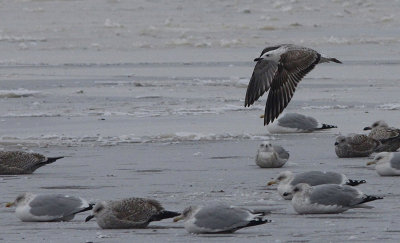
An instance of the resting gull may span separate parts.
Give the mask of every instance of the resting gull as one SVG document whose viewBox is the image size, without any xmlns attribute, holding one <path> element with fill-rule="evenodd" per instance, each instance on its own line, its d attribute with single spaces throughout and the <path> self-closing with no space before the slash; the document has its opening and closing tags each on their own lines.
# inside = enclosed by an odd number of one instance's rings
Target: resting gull
<svg viewBox="0 0 400 243">
<path fill-rule="evenodd" d="M 180 215 L 179 213 L 165 210 L 158 201 L 150 199 L 140 198 L 133 198 L 135 197 L 112 201 L 106 201 L 98 202 L 94 207 L 91 215 L 86 218 L 86 222 L 95 217 L 98 225 L 104 229 L 117 229 L 140 228 L 146 228 L 150 222 L 174 217 Z"/>
<path fill-rule="evenodd" d="M 31 174 L 37 169 L 43 166 L 54 162 L 59 159 L 64 157 L 47 157 L 43 155 L 36 153 L 31 153 L 20 151 L 0 151 L 0 175 L 8 175 L 27 174 Z"/>
<path fill-rule="evenodd" d="M 400 129 L 392 127 L 389 127 L 387 123 L 382 120 L 380 120 L 375 122 L 369 127 L 365 127 L 364 130 L 371 130 L 371 131 L 368 136 L 372 138 L 381 142 L 383 144 L 378 148 L 376 150 L 376 152 L 393 152 L 397 151 L 400 147 Z"/>
<path fill-rule="evenodd" d="M 341 213 L 352 208 L 373 208 L 370 206 L 364 205 L 364 203 L 384 198 L 380 197 L 367 195 L 355 188 L 350 186 L 344 185 L 325 184 L 316 186 L 311 186 L 304 183 L 299 183 L 293 189 L 293 195 L 292 203 L 294 210 L 299 214 L 324 214 Z"/>
<path fill-rule="evenodd" d="M 273 145 L 269 142 L 265 141 L 259 146 L 255 160 L 257 165 L 262 168 L 279 168 L 281 167 L 288 161 L 289 157 L 289 153 L 282 147 L 278 145 Z"/>
<path fill-rule="evenodd" d="M 290 101 L 298 84 L 304 76 L 312 70 L 318 63 L 331 62 L 341 63 L 338 59 L 322 55 L 316 51 L 305 47 L 289 44 L 283 44 L 270 47 L 266 47 L 261 53 L 260 57 L 254 59 L 256 63 L 254 70 L 247 89 L 245 100 L 245 107 L 251 105 L 256 101 L 266 92 L 270 89 L 265 109 L 264 125 L 274 121 L 286 107 Z"/>
<path fill-rule="evenodd" d="M 270 222 L 269 220 L 263 218 L 266 212 L 254 212 L 248 209 L 230 206 L 220 203 L 213 203 L 205 206 L 191 206 L 185 209 L 180 216 L 174 218 L 174 222 L 184 219 L 185 220 L 184 227 L 190 233 L 200 234 L 203 233 L 232 233 L 242 228 L 264 224 Z"/>
<path fill-rule="evenodd" d="M 376 155 L 373 161 L 368 162 L 367 165 L 376 164 L 375 168 L 378 174 L 382 176 L 400 176 L 400 152 L 381 152 Z"/>
<path fill-rule="evenodd" d="M 334 128 L 338 127 L 334 125 L 330 125 L 318 122 L 315 118 L 297 113 L 284 113 L 277 119 L 272 123 L 267 126 L 267 130 L 271 133 L 304 133 Z M 263 114 L 260 118 L 264 118 Z"/>
<path fill-rule="evenodd" d="M 381 144 L 380 142 L 368 136 L 361 134 L 351 134 L 347 136 L 337 136 L 335 144 L 335 150 L 336 154 L 339 158 L 362 157 L 366 157 L 373 153 Z"/>
<path fill-rule="evenodd" d="M 277 189 L 279 194 L 286 200 L 291 200 L 293 196 L 292 191 L 295 186 L 300 183 L 305 183 L 314 186 L 324 184 L 334 184 L 354 186 L 367 182 L 364 180 L 353 180 L 349 179 L 343 174 L 335 172 L 312 171 L 300 173 L 295 175 L 290 171 L 285 171 L 280 173 L 276 179 L 269 182 L 268 181 L 268 185 L 279 183 Z"/>
<path fill-rule="evenodd" d="M 32 222 L 42 222 L 65 221 L 69 221 L 73 219 L 75 214 L 93 209 L 93 204 L 90 204 L 84 199 L 72 196 L 60 194 L 40 194 L 36 195 L 31 193 L 23 193 L 16 198 L 14 202 L 6 204 L 6 207 L 16 206 L 16 215 L 21 221 Z"/>
</svg>

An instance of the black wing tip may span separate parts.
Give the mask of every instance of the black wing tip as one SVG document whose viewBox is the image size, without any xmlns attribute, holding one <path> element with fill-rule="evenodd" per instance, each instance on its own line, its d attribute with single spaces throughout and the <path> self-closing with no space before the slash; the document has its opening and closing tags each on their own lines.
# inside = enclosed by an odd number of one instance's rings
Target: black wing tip
<svg viewBox="0 0 400 243">
<path fill-rule="evenodd" d="M 322 129 L 320 130 L 325 129 L 337 128 L 337 126 L 336 125 L 322 124 L 322 126 L 318 129 Z"/>
<path fill-rule="evenodd" d="M 256 219 L 249 221 L 249 222 L 245 227 L 257 226 L 258 225 L 269 223 L 273 222 L 272 221 L 267 219 L 260 218 L 256 218 Z"/>
<path fill-rule="evenodd" d="M 154 221 L 159 221 L 165 219 L 172 218 L 181 215 L 181 213 L 176 212 L 172 211 L 168 211 L 164 210 L 156 214 L 151 216 L 149 220 L 149 222 Z"/>
<path fill-rule="evenodd" d="M 329 60 L 336 63 L 342 64 L 342 62 L 335 58 L 330 58 Z"/>
<path fill-rule="evenodd" d="M 348 182 L 347 180 L 346 185 L 353 186 L 355 186 L 366 183 L 366 180 L 354 180 L 348 179 Z"/>
<path fill-rule="evenodd" d="M 59 159 L 65 158 L 63 157 L 65 156 L 61 156 L 59 157 L 48 157 L 46 163 L 51 163 L 57 161 Z"/>
<path fill-rule="evenodd" d="M 382 197 L 375 196 L 369 195 L 368 195 L 362 199 L 364 200 L 359 204 L 369 202 L 371 201 L 385 199 Z"/>
</svg>

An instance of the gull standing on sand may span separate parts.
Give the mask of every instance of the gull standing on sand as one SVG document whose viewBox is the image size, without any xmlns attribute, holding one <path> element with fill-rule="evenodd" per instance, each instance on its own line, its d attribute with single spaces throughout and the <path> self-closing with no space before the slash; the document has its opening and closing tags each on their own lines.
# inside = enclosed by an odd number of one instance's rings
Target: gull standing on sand
<svg viewBox="0 0 400 243">
<path fill-rule="evenodd" d="M 368 136 L 361 134 L 351 134 L 347 136 L 337 136 L 335 144 L 335 151 L 336 155 L 340 158 L 361 157 L 367 157 L 375 151 L 381 144 L 380 142 Z"/>
<path fill-rule="evenodd" d="M 191 206 L 185 209 L 178 217 L 174 218 L 174 222 L 176 222 L 183 219 L 185 221 L 184 226 L 189 233 L 201 234 L 202 233 L 232 233 L 242 228 L 264 224 L 270 222 L 269 220 L 263 218 L 266 212 L 254 212 L 248 209 L 244 208 L 230 206 L 220 203 L 213 203 L 205 206 Z"/>
<path fill-rule="evenodd" d="M 93 218 L 96 217 L 97 224 L 104 229 L 117 229 L 140 228 L 146 228 L 150 222 L 174 217 L 180 215 L 179 213 L 165 210 L 158 201 L 150 199 L 140 198 L 127 198 L 116 201 L 106 201 L 98 202 L 94 207 L 91 215 L 87 217 L 85 221 L 87 222 Z"/>
<path fill-rule="evenodd" d="M 381 142 L 382 144 L 380 147 L 376 149 L 376 152 L 393 152 L 397 151 L 400 147 L 400 129 L 392 127 L 389 127 L 387 123 L 383 120 L 379 120 L 379 121 L 374 122 L 371 127 L 365 127 L 364 130 L 371 130 L 371 131 L 368 136 L 372 138 Z"/>
<path fill-rule="evenodd" d="M 325 184 L 316 186 L 311 186 L 304 183 L 299 183 L 293 189 L 293 194 L 292 205 L 295 211 L 299 214 L 324 214 L 341 213 L 352 208 L 373 208 L 370 206 L 364 205 L 364 203 L 384 198 L 380 197 L 367 195 L 355 188 L 350 186 L 344 185 Z"/>
<path fill-rule="evenodd" d="M 339 60 L 323 55 L 312 49 L 291 44 L 283 44 L 270 47 L 266 47 L 261 53 L 260 57 L 253 59 L 256 63 L 254 70 L 247 89 L 245 100 L 245 107 L 251 105 L 256 101 L 266 92 L 270 90 L 266 104 L 264 120 L 264 125 L 274 121 L 286 107 L 290 101 L 298 84 L 304 76 L 312 70 L 318 63 L 331 62 L 341 63 Z"/>
<path fill-rule="evenodd" d="M 305 183 L 311 186 L 326 184 L 333 184 L 355 186 L 367 182 L 364 180 L 353 180 L 349 179 L 343 174 L 335 172 L 312 171 L 301 173 L 295 175 L 290 171 L 285 171 L 280 173 L 276 179 L 268 182 L 267 186 L 279 183 L 277 189 L 282 198 L 286 200 L 291 200 L 293 196 L 292 191 L 295 186 L 300 183 Z"/>
<path fill-rule="evenodd" d="M 16 215 L 21 221 L 32 222 L 48 222 L 69 221 L 74 218 L 75 214 L 93 209 L 93 204 L 90 204 L 84 199 L 67 195 L 59 194 L 40 194 L 36 195 L 31 193 L 23 193 L 16 198 L 14 202 L 6 204 L 6 207 L 16 206 Z"/>
<path fill-rule="evenodd" d="M 284 113 L 277 119 L 272 123 L 267 126 L 267 130 L 271 133 L 304 133 L 334 128 L 338 127 L 334 125 L 330 125 L 318 122 L 315 118 L 297 113 Z M 260 118 L 264 118 L 263 114 Z"/>
<path fill-rule="evenodd" d="M 375 168 L 377 173 L 382 176 L 400 176 L 400 152 L 381 152 L 375 156 L 374 160 L 367 163 L 367 165 L 376 164 Z"/>
<path fill-rule="evenodd" d="M 262 168 L 279 168 L 281 167 L 288 161 L 289 157 L 289 153 L 282 147 L 278 145 L 273 145 L 269 142 L 265 141 L 259 146 L 255 160 L 257 165 Z"/>
<path fill-rule="evenodd" d="M 31 153 L 20 151 L 0 151 L 0 175 L 8 175 L 27 174 L 31 174 L 37 169 L 43 166 L 54 162 L 59 159 L 64 157 L 47 157 L 43 155 L 36 153 Z"/>
</svg>

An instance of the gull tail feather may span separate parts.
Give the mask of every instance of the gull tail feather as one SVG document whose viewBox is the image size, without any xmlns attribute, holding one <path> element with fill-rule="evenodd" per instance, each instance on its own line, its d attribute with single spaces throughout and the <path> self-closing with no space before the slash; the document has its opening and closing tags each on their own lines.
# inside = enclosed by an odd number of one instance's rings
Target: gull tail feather
<svg viewBox="0 0 400 243">
<path fill-rule="evenodd" d="M 160 212 L 150 217 L 149 222 L 154 221 L 159 221 L 164 219 L 171 218 L 181 215 L 181 213 L 177 213 L 177 212 L 163 210 L 163 211 Z"/>
</svg>

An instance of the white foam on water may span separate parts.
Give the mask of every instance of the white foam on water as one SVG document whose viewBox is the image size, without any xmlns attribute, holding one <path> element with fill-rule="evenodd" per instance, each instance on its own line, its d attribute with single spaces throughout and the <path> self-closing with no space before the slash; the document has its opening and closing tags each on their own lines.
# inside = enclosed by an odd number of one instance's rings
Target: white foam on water
<svg viewBox="0 0 400 243">
<path fill-rule="evenodd" d="M 14 90 L 0 90 L 0 98 L 17 98 L 28 97 L 37 95 L 41 93 L 40 91 L 29 90 L 25 89 L 18 89 Z"/>
<path fill-rule="evenodd" d="M 400 110 L 400 103 L 386 103 L 388 104 L 383 104 L 378 106 L 378 109 L 389 110 Z"/>
</svg>

